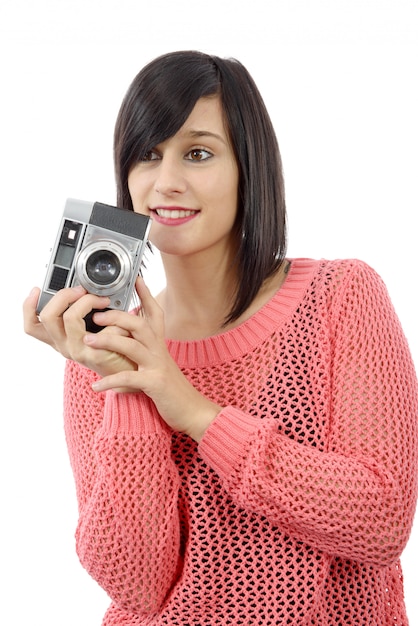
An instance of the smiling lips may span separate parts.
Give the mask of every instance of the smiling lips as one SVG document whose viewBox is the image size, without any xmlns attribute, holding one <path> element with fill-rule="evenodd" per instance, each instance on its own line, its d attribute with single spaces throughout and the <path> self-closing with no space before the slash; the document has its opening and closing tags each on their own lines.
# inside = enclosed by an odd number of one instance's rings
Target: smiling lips
<svg viewBox="0 0 418 626">
<path fill-rule="evenodd" d="M 180 207 L 157 207 L 151 210 L 152 216 L 155 221 L 167 225 L 179 225 L 191 220 L 200 212 L 196 210 L 187 209 Z"/>
</svg>

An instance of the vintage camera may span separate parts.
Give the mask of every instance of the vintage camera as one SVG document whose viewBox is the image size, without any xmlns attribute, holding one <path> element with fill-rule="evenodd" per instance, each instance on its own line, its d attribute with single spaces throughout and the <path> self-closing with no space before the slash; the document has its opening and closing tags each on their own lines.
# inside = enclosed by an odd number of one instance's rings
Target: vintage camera
<svg viewBox="0 0 418 626">
<path fill-rule="evenodd" d="M 82 286 L 90 293 L 110 297 L 110 309 L 126 310 L 130 307 L 135 285 L 135 280 L 139 273 L 151 222 L 150 218 L 131 211 L 100 203 L 83 201 L 69 198 L 66 202 L 58 233 L 47 270 L 44 284 L 39 299 L 37 309 L 38 314 L 57 291 L 65 287 Z M 85 318 L 87 330 L 95 332 L 103 328 L 94 324 L 91 313 Z"/>
</svg>

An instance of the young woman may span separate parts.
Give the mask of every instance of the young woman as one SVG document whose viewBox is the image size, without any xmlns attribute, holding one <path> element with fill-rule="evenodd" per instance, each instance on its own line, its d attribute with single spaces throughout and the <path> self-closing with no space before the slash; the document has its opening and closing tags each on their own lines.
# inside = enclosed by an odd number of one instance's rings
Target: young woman
<svg viewBox="0 0 418 626">
<path fill-rule="evenodd" d="M 364 262 L 286 259 L 285 199 L 280 157 L 274 131 L 256 86 L 241 63 L 194 52 L 177 52 L 155 59 L 138 74 L 127 92 L 116 123 L 114 151 L 119 206 L 152 216 L 151 241 L 161 254 L 166 276 L 166 289 L 154 300 L 141 278 L 136 282 L 141 304 L 138 314 L 107 310 L 93 316 L 104 331 L 86 334 L 83 317 L 93 309 L 104 309 L 109 301 L 76 288 L 60 290 L 36 317 L 37 290 L 24 303 L 25 332 L 54 347 L 67 358 L 64 398 L 66 433 L 81 513 L 77 530 L 77 551 L 84 567 L 108 593 L 112 601 L 103 625 L 345 625 L 407 625 L 399 559 L 411 529 L 417 494 L 417 380 L 405 338 L 382 280 Z"/>
</svg>

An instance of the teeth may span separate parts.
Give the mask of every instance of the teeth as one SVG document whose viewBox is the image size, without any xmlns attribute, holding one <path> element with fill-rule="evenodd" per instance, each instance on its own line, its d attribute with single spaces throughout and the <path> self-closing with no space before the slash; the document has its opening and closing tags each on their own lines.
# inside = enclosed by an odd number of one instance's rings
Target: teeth
<svg viewBox="0 0 418 626">
<path fill-rule="evenodd" d="M 196 211 L 190 210 L 172 210 L 160 209 L 156 209 L 156 211 L 157 215 L 164 218 L 173 219 L 177 219 L 181 218 L 188 217 L 196 213 Z"/>
</svg>

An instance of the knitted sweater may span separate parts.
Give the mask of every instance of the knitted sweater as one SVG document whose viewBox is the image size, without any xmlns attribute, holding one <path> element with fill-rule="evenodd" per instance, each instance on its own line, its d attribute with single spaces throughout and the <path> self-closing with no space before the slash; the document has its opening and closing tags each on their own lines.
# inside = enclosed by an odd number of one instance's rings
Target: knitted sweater
<svg viewBox="0 0 418 626">
<path fill-rule="evenodd" d="M 359 261 L 319 261 L 295 259 L 281 289 L 251 318 L 234 329 L 201 341 L 181 342 L 168 340 L 169 352 L 195 387 L 223 408 L 198 445 L 185 435 L 170 431 L 144 394 L 93 393 L 90 386 L 96 375 L 73 362 L 67 362 L 65 380 L 65 429 L 78 497 L 80 518 L 76 534 L 78 556 L 86 569 L 108 593 L 112 601 L 102 625 L 263 626 L 289 625 L 406 626 L 400 557 L 410 533 L 417 496 L 417 380 L 407 344 L 383 282 L 370 267 Z"/>
</svg>

